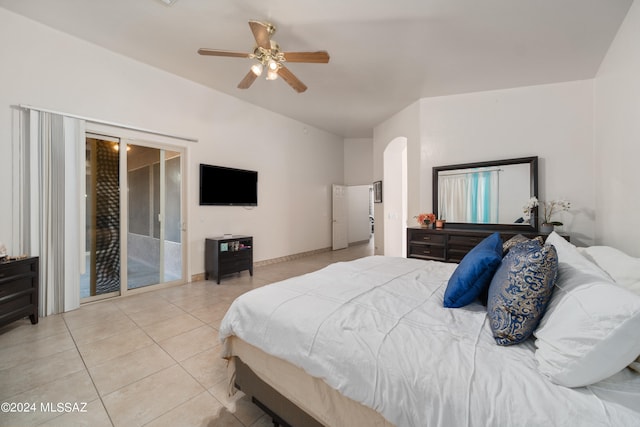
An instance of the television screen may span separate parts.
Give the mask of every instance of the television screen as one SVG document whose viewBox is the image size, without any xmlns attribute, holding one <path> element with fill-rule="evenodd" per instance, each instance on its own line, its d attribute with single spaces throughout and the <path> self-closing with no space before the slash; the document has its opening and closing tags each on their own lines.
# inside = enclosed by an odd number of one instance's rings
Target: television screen
<svg viewBox="0 0 640 427">
<path fill-rule="evenodd" d="M 200 205 L 217 205 L 240 206 L 257 206 L 257 191 L 258 171 L 253 171 L 201 164 L 200 167 Z"/>
</svg>

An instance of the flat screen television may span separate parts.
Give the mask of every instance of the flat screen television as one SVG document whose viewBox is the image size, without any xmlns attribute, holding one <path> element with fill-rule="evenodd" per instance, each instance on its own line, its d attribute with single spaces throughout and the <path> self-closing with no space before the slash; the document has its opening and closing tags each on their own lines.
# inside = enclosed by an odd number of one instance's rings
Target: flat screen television
<svg viewBox="0 0 640 427">
<path fill-rule="evenodd" d="M 257 206 L 257 193 L 258 171 L 253 171 L 204 164 L 200 164 L 200 205 L 250 206 Z"/>
</svg>

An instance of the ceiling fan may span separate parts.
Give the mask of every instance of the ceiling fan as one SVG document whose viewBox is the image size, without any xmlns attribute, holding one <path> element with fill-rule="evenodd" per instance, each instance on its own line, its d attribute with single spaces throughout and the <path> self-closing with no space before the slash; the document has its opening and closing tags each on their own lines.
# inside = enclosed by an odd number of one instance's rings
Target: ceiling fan
<svg viewBox="0 0 640 427">
<path fill-rule="evenodd" d="M 266 80 L 275 80 L 279 75 L 295 90 L 300 93 L 306 90 L 307 86 L 303 83 L 285 66 L 283 62 L 324 63 L 329 63 L 329 55 L 326 51 L 306 52 L 281 52 L 279 45 L 270 37 L 276 32 L 273 24 L 250 20 L 249 25 L 256 41 L 257 45 L 252 53 L 240 52 L 202 48 L 197 51 L 201 55 L 233 57 L 248 58 L 257 60 L 248 73 L 240 82 L 237 87 L 241 89 L 248 89 L 266 67 L 267 72 Z"/>
</svg>

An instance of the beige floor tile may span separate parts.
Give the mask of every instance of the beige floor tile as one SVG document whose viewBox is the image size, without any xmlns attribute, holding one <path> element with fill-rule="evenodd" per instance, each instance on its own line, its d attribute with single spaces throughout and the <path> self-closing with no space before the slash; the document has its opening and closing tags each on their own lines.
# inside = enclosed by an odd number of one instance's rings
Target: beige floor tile
<svg viewBox="0 0 640 427">
<path fill-rule="evenodd" d="M 191 312 L 191 314 L 199 319 L 204 322 L 209 324 L 215 322 L 219 323 L 219 321 L 223 318 L 229 307 L 231 303 L 225 302 L 219 302 L 210 306 L 198 309 Z"/>
<path fill-rule="evenodd" d="M 235 390 L 235 394 L 229 395 L 229 382 L 225 379 L 213 385 L 212 387 L 208 389 L 209 393 L 213 396 L 227 408 L 230 412 L 235 412 L 236 408 L 236 404 L 238 400 L 242 399 L 245 395 L 241 390 Z"/>
<path fill-rule="evenodd" d="M 42 385 L 28 391 L 4 400 L 8 402 L 18 402 L 31 404 L 35 410 L 23 413 L 0 413 L 0 425 L 7 426 L 36 425 L 61 415 L 57 405 L 60 403 L 64 404 L 68 403 L 72 405 L 77 403 L 79 408 L 98 398 L 97 393 L 89 375 L 84 371 L 80 371 Z"/>
<path fill-rule="evenodd" d="M 188 283 L 184 285 L 162 289 L 155 292 L 159 296 L 169 301 L 179 299 L 185 297 L 202 294 L 206 292 L 206 282 L 201 281 L 199 282 L 194 282 Z"/>
<path fill-rule="evenodd" d="M 177 362 L 172 358 L 161 348 L 157 344 L 153 344 L 127 354 L 109 360 L 103 363 L 89 368 L 91 376 L 101 396 L 103 396 L 125 386 L 171 366 Z"/>
<path fill-rule="evenodd" d="M 240 420 L 235 417 L 233 413 L 229 412 L 226 408 L 222 408 L 216 419 L 207 427 L 245 427 Z"/>
<path fill-rule="evenodd" d="M 174 317 L 144 326 L 142 326 L 142 329 L 157 342 L 163 341 L 164 340 L 197 328 L 203 326 L 204 322 L 189 314 L 183 312 Z"/>
<path fill-rule="evenodd" d="M 204 293 L 204 294 L 186 297 L 170 301 L 175 305 L 188 312 L 193 312 L 200 309 L 204 309 L 222 301 L 217 295 L 208 294 Z"/>
<path fill-rule="evenodd" d="M 210 326 L 205 325 L 198 328 L 159 342 L 160 346 L 178 361 L 182 361 L 188 358 L 213 347 L 219 343 L 218 338 L 218 334 L 216 330 Z"/>
<path fill-rule="evenodd" d="M 181 365 L 204 387 L 208 389 L 217 383 L 227 378 L 227 361 L 221 357 L 222 346 L 218 345 L 214 347 L 197 354 L 181 362 Z"/>
<path fill-rule="evenodd" d="M 85 406 L 87 407 L 80 408 L 84 411 L 76 411 L 74 407 L 73 411 L 64 413 L 38 426 L 41 427 L 112 427 L 111 421 L 100 399 L 96 399 Z"/>
<path fill-rule="evenodd" d="M 248 396 L 244 396 L 236 402 L 236 409 L 233 413 L 235 417 L 239 419 L 245 426 L 250 426 L 258 420 L 265 415 L 265 412 L 253 403 L 251 401 Z"/>
<path fill-rule="evenodd" d="M 218 426 L 218 421 L 224 406 L 208 393 L 204 391 L 188 401 L 152 421 L 144 426 L 149 427 L 173 427 L 177 426 L 184 427 Z"/>
<path fill-rule="evenodd" d="M 115 426 L 121 426 L 130 427 L 143 425 L 170 411 L 199 394 L 205 390 L 185 371 L 179 366 L 175 365 L 122 388 L 103 397 L 104 404 Z"/>
<path fill-rule="evenodd" d="M 84 306 L 77 310 L 69 312 L 63 314 L 63 317 L 70 331 L 73 332 L 78 329 L 90 327 L 120 320 L 126 318 L 126 314 L 117 308 L 113 303 L 105 302 L 101 302 L 88 306 Z"/>
<path fill-rule="evenodd" d="M 259 420 L 265 414 L 259 407 L 252 403 L 248 397 L 240 391 L 238 391 L 233 395 L 229 397 L 228 390 L 228 382 L 225 380 L 216 384 L 208 390 L 218 401 L 219 401 L 224 405 L 226 409 L 242 422 L 242 425 L 249 426 Z"/>
<path fill-rule="evenodd" d="M 81 344 L 89 343 L 111 337 L 112 336 L 117 335 L 136 327 L 136 324 L 126 316 L 118 316 L 113 320 L 95 323 L 85 327 L 81 327 L 73 330 L 72 335 L 76 343 Z"/>
<path fill-rule="evenodd" d="M 96 366 L 104 362 L 153 344 L 153 340 L 143 331 L 137 328 L 101 340 L 88 343 L 78 343 L 78 348 L 83 359 L 88 367 Z"/>
<path fill-rule="evenodd" d="M 150 293 L 144 293 L 127 297 L 115 302 L 116 305 L 124 312 L 128 314 L 149 310 L 160 309 L 167 306 L 167 300 L 153 292 Z"/>
<path fill-rule="evenodd" d="M 13 345 L 0 347 L 0 370 L 39 359 L 47 357 L 60 352 L 75 349 L 75 345 L 68 331 L 65 330 L 63 333 L 33 340 L 29 342 L 23 342 Z"/>
<path fill-rule="evenodd" d="M 28 318 L 22 319 L 11 323 L 0 328 L 0 341 L 3 347 L 32 341 L 68 332 L 68 330 L 62 315 L 53 315 L 40 318 L 36 325 L 32 325 Z"/>
<path fill-rule="evenodd" d="M 166 305 L 159 307 L 154 307 L 150 309 L 142 311 L 130 313 L 128 315 L 131 320 L 134 321 L 137 325 L 142 327 L 151 325 L 155 323 L 175 317 L 186 313 L 185 311 L 173 304 L 166 302 Z"/>
<path fill-rule="evenodd" d="M 58 353 L 36 361 L 20 364 L 7 369 L 0 370 L 0 398 L 7 398 L 49 383 L 77 372 L 86 370 L 77 350 L 73 349 Z"/>
</svg>

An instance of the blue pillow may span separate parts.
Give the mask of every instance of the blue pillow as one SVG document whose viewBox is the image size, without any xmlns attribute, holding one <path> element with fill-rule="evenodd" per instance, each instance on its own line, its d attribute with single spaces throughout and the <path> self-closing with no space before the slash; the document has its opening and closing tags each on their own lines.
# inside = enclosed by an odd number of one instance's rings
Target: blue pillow
<svg viewBox="0 0 640 427">
<path fill-rule="evenodd" d="M 487 313 L 495 340 L 500 345 L 509 345 L 521 343 L 530 336 L 538 325 L 545 312 L 553 291 L 558 269 L 558 261 L 556 249 L 551 245 L 542 246 L 536 241 L 521 242 L 511 248 L 492 279 L 489 289 L 487 308 Z"/>
<path fill-rule="evenodd" d="M 489 284 L 502 259 L 502 241 L 499 233 L 496 232 L 486 238 L 470 251 L 461 261 L 449 280 L 444 296 L 444 307 L 453 308 L 458 308 L 469 304 L 474 301 Z"/>
</svg>

